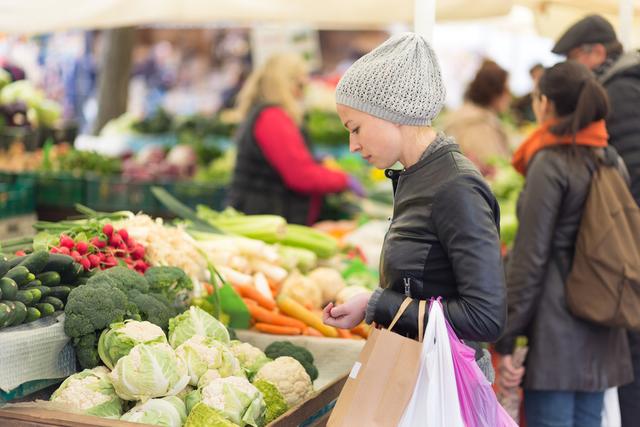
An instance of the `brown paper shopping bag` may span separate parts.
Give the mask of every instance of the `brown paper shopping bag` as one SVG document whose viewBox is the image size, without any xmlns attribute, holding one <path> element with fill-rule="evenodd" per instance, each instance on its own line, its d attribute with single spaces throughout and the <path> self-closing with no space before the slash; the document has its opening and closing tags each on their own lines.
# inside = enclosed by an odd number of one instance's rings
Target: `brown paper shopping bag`
<svg viewBox="0 0 640 427">
<path fill-rule="evenodd" d="M 424 332 L 424 315 L 426 308 L 426 301 L 420 301 L 418 321 L 419 341 L 412 340 L 391 331 L 410 304 L 412 299 L 407 298 L 403 302 L 388 329 L 373 330 L 350 374 L 333 410 L 327 425 L 331 427 L 352 427 L 356 426 L 379 427 L 393 427 L 397 426 L 412 395 L 420 367 L 420 357 L 422 349 L 422 339 Z"/>
</svg>

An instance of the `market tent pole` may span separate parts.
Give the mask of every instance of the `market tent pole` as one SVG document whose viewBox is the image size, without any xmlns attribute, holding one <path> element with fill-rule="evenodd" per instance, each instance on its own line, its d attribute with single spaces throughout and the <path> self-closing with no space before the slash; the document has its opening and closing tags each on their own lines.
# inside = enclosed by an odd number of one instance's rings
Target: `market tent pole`
<svg viewBox="0 0 640 427">
<path fill-rule="evenodd" d="M 435 25 L 436 13 L 436 0 L 414 0 L 414 30 L 416 33 L 421 35 L 431 42 L 433 42 L 433 30 Z"/>
<path fill-rule="evenodd" d="M 619 38 L 624 47 L 627 49 L 631 48 L 633 22 L 634 16 L 634 10 L 633 0 L 619 0 Z"/>
<path fill-rule="evenodd" d="M 118 117 L 127 111 L 129 81 L 132 67 L 132 57 L 135 35 L 135 29 L 131 27 L 125 27 L 106 30 L 104 34 L 101 72 L 99 76 L 98 103 L 98 115 L 92 132 L 97 135 L 105 124 L 111 120 Z"/>
</svg>

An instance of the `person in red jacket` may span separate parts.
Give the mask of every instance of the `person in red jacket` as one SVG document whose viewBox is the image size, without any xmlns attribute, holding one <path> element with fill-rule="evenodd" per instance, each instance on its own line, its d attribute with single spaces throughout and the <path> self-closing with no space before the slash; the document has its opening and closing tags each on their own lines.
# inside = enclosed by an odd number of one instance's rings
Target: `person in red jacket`
<svg viewBox="0 0 640 427">
<path fill-rule="evenodd" d="M 360 197 L 364 196 L 362 185 L 354 178 L 342 172 L 329 169 L 316 162 L 311 153 L 301 129 L 304 112 L 302 105 L 304 90 L 308 77 L 306 65 L 300 57 L 286 54 L 272 56 L 266 63 L 251 74 L 239 94 L 236 112 L 243 118 L 236 137 L 237 149 L 237 158 L 229 193 L 228 205 L 246 214 L 276 214 L 282 216 L 290 223 L 313 224 L 319 217 L 323 195 L 350 190 Z"/>
</svg>

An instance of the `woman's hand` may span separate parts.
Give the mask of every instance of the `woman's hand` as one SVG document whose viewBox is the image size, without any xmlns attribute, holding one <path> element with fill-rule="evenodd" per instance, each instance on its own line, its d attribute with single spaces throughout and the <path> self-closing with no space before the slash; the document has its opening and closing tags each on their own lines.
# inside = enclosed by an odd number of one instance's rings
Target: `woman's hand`
<svg viewBox="0 0 640 427">
<path fill-rule="evenodd" d="M 525 372 L 525 367 L 515 368 L 513 365 L 512 355 L 507 355 L 501 357 L 498 364 L 499 382 L 500 387 L 505 388 L 514 388 L 520 385 Z"/>
<path fill-rule="evenodd" d="M 354 296 L 342 305 L 336 306 L 332 303 L 330 303 L 323 309 L 323 322 L 328 325 L 341 329 L 351 329 L 357 326 L 364 320 L 367 306 L 370 297 L 371 296 L 367 293 Z"/>
</svg>

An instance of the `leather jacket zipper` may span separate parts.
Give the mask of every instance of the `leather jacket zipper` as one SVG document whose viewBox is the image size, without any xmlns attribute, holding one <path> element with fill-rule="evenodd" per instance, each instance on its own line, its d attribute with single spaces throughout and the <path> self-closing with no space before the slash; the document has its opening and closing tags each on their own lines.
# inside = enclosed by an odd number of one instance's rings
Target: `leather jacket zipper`
<svg viewBox="0 0 640 427">
<path fill-rule="evenodd" d="M 405 290 L 405 296 L 407 297 L 411 297 L 411 293 L 410 284 L 411 278 L 407 277 L 403 278 L 403 279 Z"/>
</svg>

